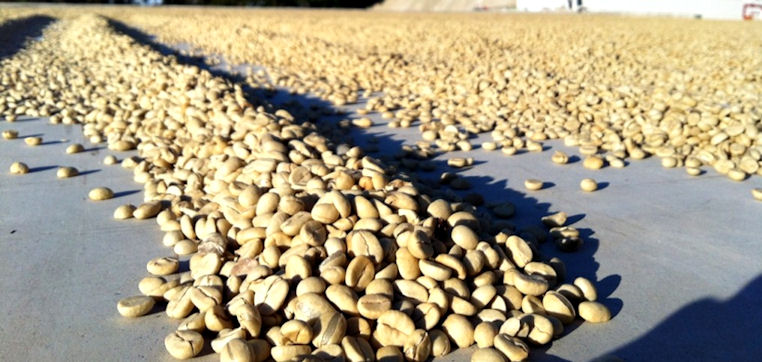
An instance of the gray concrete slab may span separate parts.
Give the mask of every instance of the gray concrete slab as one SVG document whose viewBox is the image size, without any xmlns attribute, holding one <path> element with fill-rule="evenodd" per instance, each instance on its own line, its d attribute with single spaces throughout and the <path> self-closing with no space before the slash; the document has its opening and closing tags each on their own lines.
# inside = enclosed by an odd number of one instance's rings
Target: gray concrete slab
<svg viewBox="0 0 762 362">
<path fill-rule="evenodd" d="M 437 157 L 438 171 L 420 174 L 435 180 L 449 157 L 468 156 L 476 158 L 477 166 L 457 171 L 490 200 L 507 200 L 518 206 L 514 221 L 519 225 L 537 223 L 540 217 L 559 210 L 571 214 L 586 243 L 577 253 L 562 254 L 547 242 L 541 249 L 546 256 L 558 255 L 566 262 L 570 277 L 585 276 L 597 282 L 601 299 L 614 313 L 613 321 L 599 325 L 576 323 L 548 348 L 533 348 L 532 359 L 585 361 L 608 353 L 630 360 L 754 360 L 762 350 L 755 333 L 762 320 L 762 242 L 761 203 L 751 199 L 750 188 L 762 186 L 759 176 L 738 184 L 709 170 L 704 176 L 690 177 L 682 169 L 664 170 L 656 159 L 632 162 L 624 169 L 585 170 L 579 161 L 561 167 L 550 162 L 550 156 L 556 148 L 575 155 L 577 150 L 547 141 L 548 151 L 510 156 L 478 149 L 467 154 L 457 152 Z M 125 202 L 141 202 L 140 185 L 131 181 L 131 172 L 116 166 L 104 166 L 100 163 L 107 150 L 93 150 L 79 155 L 65 155 L 64 148 L 71 142 L 85 143 L 78 127 L 47 125 L 43 119 L 13 123 L 0 122 L 0 130 L 17 128 L 21 135 L 42 134 L 46 141 L 69 140 L 30 148 L 22 140 L 0 141 L 0 220 L 0 309 L 8 312 L 0 314 L 0 349 L 16 360 L 168 360 L 162 338 L 178 324 L 157 312 L 135 320 L 122 319 L 115 310 L 117 300 L 137 292 L 136 283 L 146 274 L 145 263 L 152 257 L 171 255 L 159 242 L 161 234 L 153 221 L 113 221 L 112 209 Z M 381 118 L 374 114 L 375 127 L 352 131 L 353 141 L 361 145 L 376 137 L 383 153 L 392 154 L 421 137 L 416 129 L 389 129 Z M 109 186 L 121 195 L 115 199 L 97 203 L 87 200 L 87 190 L 97 186 Z M 53 166 L 67 165 L 94 172 L 67 180 L 56 180 Z M 22 176 L 7 175 L 8 166 L 15 160 L 26 162 L 35 172 Z M 592 176 L 605 187 L 595 193 L 580 192 L 579 180 Z M 536 177 L 553 185 L 537 192 L 524 191 L 523 180 Z M 316 102 L 281 91 L 272 99 L 276 102 Z M 468 359 L 468 351 L 458 351 L 443 360 Z M 202 360 L 216 360 L 216 355 L 206 353 Z M 350 112 L 363 104 L 344 108 Z"/>
<path fill-rule="evenodd" d="M 160 244 L 161 234 L 155 221 L 130 221 L 119 222 L 112 219 L 113 209 L 124 203 L 139 203 L 142 199 L 142 186 L 132 181 L 131 172 L 118 166 L 105 166 L 100 162 L 108 152 L 86 142 L 79 126 L 53 126 L 40 119 L 24 120 L 14 123 L 0 122 L 0 130 L 17 129 L 20 136 L 39 135 L 45 140 L 41 146 L 28 147 L 22 139 L 0 141 L 0 258 L 0 326 L 0 348 L 4 360 L 155 360 L 164 358 L 163 337 L 175 327 L 162 313 L 155 313 L 136 320 L 121 318 L 116 310 L 116 302 L 125 296 L 138 294 L 137 283 L 146 274 L 145 264 L 152 257 L 172 255 Z M 98 202 L 88 201 L 87 192 L 96 186 L 108 186 L 118 195 L 114 199 Z M 56 179 L 57 166 L 74 166 L 84 174 L 68 179 Z M 9 175 L 8 168 L 13 161 L 25 162 L 32 171 L 25 175 Z M 70 155 L 64 149 L 73 142 L 83 143 L 88 152 Z"/>
</svg>

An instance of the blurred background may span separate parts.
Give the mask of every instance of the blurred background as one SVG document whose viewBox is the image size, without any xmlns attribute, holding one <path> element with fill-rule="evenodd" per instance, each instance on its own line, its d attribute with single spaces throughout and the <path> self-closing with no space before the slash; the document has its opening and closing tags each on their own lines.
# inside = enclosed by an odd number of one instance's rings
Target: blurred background
<svg viewBox="0 0 762 362">
<path fill-rule="evenodd" d="M 38 2 L 53 3 L 126 4 L 151 6 L 166 5 L 197 5 L 305 7 L 363 8 L 385 11 L 426 11 L 459 12 L 484 11 L 495 12 L 559 12 L 563 13 L 576 12 L 633 14 L 640 15 L 659 15 L 728 20 L 762 20 L 762 0 L 582 0 L 64 0 L 38 1 Z M 12 3 L 20 3 L 27 1 L 5 0 Z"/>
</svg>

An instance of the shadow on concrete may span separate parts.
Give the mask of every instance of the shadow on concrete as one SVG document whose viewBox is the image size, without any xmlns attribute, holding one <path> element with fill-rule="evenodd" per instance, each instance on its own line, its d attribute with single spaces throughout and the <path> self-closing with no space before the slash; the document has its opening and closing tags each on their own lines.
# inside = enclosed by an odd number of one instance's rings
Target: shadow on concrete
<svg viewBox="0 0 762 362">
<path fill-rule="evenodd" d="M 23 49 L 28 39 L 38 38 L 42 35 L 43 29 L 56 19 L 48 16 L 36 15 L 8 21 L 0 25 L 0 59 L 10 57 L 14 55 L 22 49 Z"/>
<path fill-rule="evenodd" d="M 83 176 L 94 173 L 99 172 L 102 170 L 100 169 L 93 169 L 91 170 L 80 171 L 78 175 L 79 176 Z"/>
<path fill-rule="evenodd" d="M 759 275 L 731 298 L 723 301 L 712 298 L 706 298 L 695 301 L 683 307 L 660 323 L 641 337 L 609 353 L 630 361 L 758 361 L 762 352 L 762 344 L 758 332 L 762 322 L 762 275 Z"/>
<path fill-rule="evenodd" d="M 355 105 L 341 109 L 320 98 L 290 92 L 281 88 L 260 88 L 246 84 L 241 76 L 207 64 L 203 57 L 181 55 L 179 51 L 154 41 L 153 37 L 120 22 L 110 19 L 109 22 L 114 29 L 165 55 L 173 56 L 181 64 L 196 66 L 242 87 L 251 105 L 261 105 L 269 111 L 284 109 L 293 115 L 296 120 L 313 123 L 318 132 L 332 141 L 337 153 L 346 152 L 351 146 L 358 145 L 367 150 L 369 145 L 377 146 L 378 151 L 368 153 L 384 162 L 390 172 L 394 172 L 399 178 L 413 182 L 423 192 L 438 198 L 446 198 L 454 192 L 460 198 L 477 191 L 489 202 L 509 202 L 516 206 L 516 215 L 509 220 L 514 226 L 511 232 L 520 234 L 526 232 L 528 228 L 542 226 L 540 218 L 558 211 L 553 210 L 550 203 L 540 201 L 536 197 L 507 187 L 507 180 L 497 180 L 491 177 L 462 174 L 470 168 L 457 169 L 449 167 L 443 159 L 427 159 L 418 161 L 428 164 L 425 169 L 416 166 L 406 167 L 398 159 L 406 153 L 403 141 L 394 137 L 386 126 L 378 125 L 365 129 L 350 127 L 335 127 L 337 123 L 346 118 L 345 114 L 350 113 L 352 108 L 362 106 L 364 100 Z M 586 277 L 598 285 L 597 271 L 599 266 L 594 257 L 600 243 L 591 230 L 582 228 L 579 233 L 585 244 L 575 253 L 563 253 L 556 248 L 553 242 L 549 241 L 536 245 L 541 259 L 546 260 L 556 256 L 562 259 L 567 267 L 567 283 L 578 277 Z M 615 315 L 623 307 L 620 299 L 607 298 L 617 287 L 622 279 L 620 275 L 611 275 L 601 279 L 602 287 L 600 301 L 609 307 Z M 439 176 L 445 171 L 458 174 L 472 186 L 470 190 L 454 191 L 439 183 Z M 557 357 L 546 353 L 548 346 L 532 349 L 532 358 L 543 360 L 562 360 Z M 584 213 L 571 216 L 568 223 L 575 223 L 584 218 Z M 487 209 L 479 207 L 476 216 L 491 213 Z M 565 333 L 572 331 L 576 326 L 570 324 Z M 542 190 L 534 193 L 539 198 L 542 194 Z M 185 267 L 181 261 L 181 271 Z M 546 188 L 555 186 L 549 183 Z M 483 235 L 489 234 L 483 229 Z"/>
<path fill-rule="evenodd" d="M 22 140 L 26 138 L 33 137 L 41 137 L 44 135 L 41 133 L 36 133 L 32 134 L 24 135 L 19 135 L 16 139 Z"/>
<path fill-rule="evenodd" d="M 52 140 L 50 141 L 45 141 L 39 144 L 41 146 L 49 145 L 58 144 L 64 143 L 66 141 L 58 140 Z"/>
<path fill-rule="evenodd" d="M 142 190 L 137 189 L 135 190 L 130 190 L 115 192 L 113 196 L 113 198 L 117 198 L 134 194 L 139 192 Z"/>
<path fill-rule="evenodd" d="M 93 147 L 87 148 L 82 151 L 82 153 L 88 153 L 95 154 L 95 152 L 105 149 L 105 147 L 103 146 L 97 146 Z"/>
<path fill-rule="evenodd" d="M 29 169 L 29 173 L 34 173 L 48 170 L 53 169 L 59 167 L 58 165 L 50 165 L 52 166 L 47 166 L 33 167 Z"/>
</svg>

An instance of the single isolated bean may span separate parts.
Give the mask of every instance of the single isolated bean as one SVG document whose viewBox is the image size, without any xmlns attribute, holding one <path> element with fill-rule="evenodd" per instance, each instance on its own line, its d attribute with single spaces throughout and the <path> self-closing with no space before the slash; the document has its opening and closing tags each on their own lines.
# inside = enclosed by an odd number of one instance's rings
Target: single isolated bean
<svg viewBox="0 0 762 362">
<path fill-rule="evenodd" d="M 14 130 L 4 130 L 2 133 L 2 137 L 7 140 L 17 139 L 16 138 L 18 137 L 18 131 Z"/>
<path fill-rule="evenodd" d="M 584 178 L 580 183 L 580 187 L 583 191 L 588 192 L 592 192 L 598 189 L 598 184 L 594 179 L 590 178 Z"/>
<path fill-rule="evenodd" d="M 585 321 L 593 323 L 600 323 L 609 321 L 611 318 L 611 314 L 608 308 L 604 305 L 600 303 L 591 301 L 584 301 L 579 304 L 578 308 L 579 314 Z"/>
<path fill-rule="evenodd" d="M 17 175 L 21 174 L 25 174 L 29 172 L 29 168 L 28 167 L 25 163 L 19 162 L 15 162 L 13 163 L 12 163 L 9 170 L 11 174 L 15 174 Z"/>
<path fill-rule="evenodd" d="M 536 191 L 542 189 L 544 183 L 540 180 L 534 179 L 528 179 L 524 181 L 524 185 L 526 189 L 532 191 Z"/>
<path fill-rule="evenodd" d="M 118 162 L 117 158 L 113 155 L 108 155 L 104 158 L 103 163 L 103 164 L 108 165 L 113 165 L 118 163 Z"/>
<path fill-rule="evenodd" d="M 755 188 L 751 190 L 751 193 L 754 199 L 760 201 L 762 201 L 762 188 Z"/>
<path fill-rule="evenodd" d="M 79 172 L 76 168 L 72 167 L 59 167 L 57 171 L 57 178 L 61 179 L 64 178 L 68 178 L 78 176 Z"/>
<path fill-rule="evenodd" d="M 72 154 L 79 153 L 84 151 L 84 147 L 80 144 L 79 143 L 75 143 L 75 144 L 70 145 L 66 148 L 65 152 L 68 154 Z"/>
<path fill-rule="evenodd" d="M 36 146 L 41 144 L 42 142 L 42 138 L 40 137 L 26 137 L 24 140 L 27 145 L 32 146 Z"/>
<path fill-rule="evenodd" d="M 100 201 L 109 199 L 113 198 L 114 192 L 110 189 L 106 187 L 96 187 L 98 188 L 91 189 L 89 193 L 88 192 L 88 197 L 92 200 L 96 201 Z"/>
<path fill-rule="evenodd" d="M 551 157 L 552 162 L 556 164 L 564 164 L 568 163 L 569 158 L 564 152 L 560 151 L 556 151 Z"/>
<path fill-rule="evenodd" d="M 144 315 L 150 311 L 153 307 L 155 303 L 154 298 L 147 296 L 133 296 L 122 299 L 118 302 L 117 307 L 118 311 L 122 316 L 131 318 L 140 316 Z"/>
</svg>

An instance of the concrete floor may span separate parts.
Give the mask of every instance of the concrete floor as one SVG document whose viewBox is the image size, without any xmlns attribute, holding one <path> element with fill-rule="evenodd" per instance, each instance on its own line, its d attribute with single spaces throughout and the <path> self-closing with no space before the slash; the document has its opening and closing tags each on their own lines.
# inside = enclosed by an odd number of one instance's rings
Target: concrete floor
<svg viewBox="0 0 762 362">
<path fill-rule="evenodd" d="M 586 170 L 578 160 L 562 167 L 549 162 L 555 148 L 575 155 L 577 150 L 547 141 L 548 151 L 510 156 L 478 149 L 467 155 L 476 159 L 476 166 L 458 172 L 489 199 L 511 201 L 517 206 L 516 224 L 536 224 L 541 216 L 565 210 L 582 232 L 586 244 L 577 253 L 561 254 L 548 242 L 541 247 L 546 256 L 558 255 L 566 262 L 569 277 L 586 276 L 597 283 L 600 299 L 615 315 L 609 324 L 575 324 L 548 348 L 533 349 L 532 359 L 547 361 L 562 360 L 583 361 L 611 353 L 629 361 L 678 360 L 756 360 L 762 349 L 756 332 L 762 321 L 762 242 L 761 203 L 752 199 L 750 189 L 762 186 L 759 176 L 738 184 L 710 170 L 700 177 L 690 177 L 681 169 L 664 170 L 657 159 L 631 162 L 625 169 Z M 0 122 L 0 130 L 17 129 L 21 136 L 40 135 L 46 140 L 40 147 L 27 147 L 22 139 L 0 142 L 0 257 L 0 333 L 0 349 L 7 360 L 171 360 L 163 346 L 163 337 L 178 325 L 156 308 L 152 314 L 132 321 L 118 316 L 115 302 L 126 296 L 138 294 L 137 282 L 146 275 L 145 262 L 154 257 L 172 255 L 160 242 L 161 232 L 153 221 L 114 221 L 111 214 L 118 205 L 142 201 L 141 185 L 132 181 L 131 171 L 100 163 L 109 150 L 96 149 L 84 140 L 78 126 L 49 126 L 44 119 Z M 417 128 L 390 130 L 378 116 L 372 116 L 378 125 L 364 131 L 353 131 L 354 142 L 363 145 L 372 137 L 378 138 L 382 153 L 391 154 L 420 138 Z M 86 198 L 89 188 L 110 186 L 119 196 L 111 200 L 93 203 Z M 55 179 L 56 166 L 74 166 L 87 174 L 64 180 Z M 601 182 L 601 190 L 593 193 L 580 192 L 578 184 L 583 177 L 592 177 Z M 25 161 L 33 171 L 23 176 L 8 175 L 8 166 L 15 161 Z M 551 186 L 536 192 L 524 191 L 523 180 L 538 177 Z M 74 141 L 85 145 L 89 152 L 68 156 L 63 150 Z M 280 92 L 272 101 L 315 102 L 305 98 Z M 466 155 L 453 152 L 436 158 L 441 173 L 447 158 Z M 458 351 L 443 360 L 465 360 L 469 351 Z M 217 360 L 208 348 L 201 360 Z M 435 179 L 438 172 L 421 175 Z"/>
</svg>

